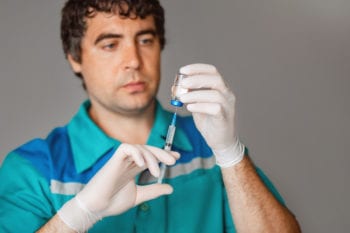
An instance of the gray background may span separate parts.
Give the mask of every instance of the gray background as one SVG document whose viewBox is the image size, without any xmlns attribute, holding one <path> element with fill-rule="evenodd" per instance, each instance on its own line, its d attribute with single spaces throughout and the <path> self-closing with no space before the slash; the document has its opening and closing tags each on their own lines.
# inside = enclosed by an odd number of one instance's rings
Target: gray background
<svg viewBox="0 0 350 233">
<path fill-rule="evenodd" d="M 169 89 L 175 73 L 183 65 L 196 62 L 215 64 L 236 94 L 238 101 L 237 108 L 240 137 L 249 148 L 256 163 L 264 170 L 277 186 L 290 208 L 297 216 L 304 232 L 349 232 L 349 183 L 344 180 L 350 176 L 348 168 L 350 161 L 346 148 L 349 144 L 349 127 L 350 111 L 349 107 L 350 67 L 350 2 L 346 0 L 223 0 L 219 1 L 201 0 L 162 0 L 166 11 L 168 44 L 163 54 L 162 72 L 163 76 L 160 97 L 166 107 L 169 99 Z M 64 0 L 31 0 L 0 0 L 0 162 L 8 151 L 34 137 L 44 137 L 53 127 L 65 124 L 76 111 L 85 96 L 79 80 L 74 77 L 63 56 L 59 36 L 60 9 Z"/>
</svg>

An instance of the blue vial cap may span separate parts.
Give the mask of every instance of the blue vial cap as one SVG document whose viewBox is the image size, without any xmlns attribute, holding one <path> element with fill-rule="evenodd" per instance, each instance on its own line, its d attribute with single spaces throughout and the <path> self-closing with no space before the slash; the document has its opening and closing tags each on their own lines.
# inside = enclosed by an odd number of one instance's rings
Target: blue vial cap
<svg viewBox="0 0 350 233">
<path fill-rule="evenodd" d="M 176 107 L 182 107 L 183 105 L 183 103 L 181 101 L 172 99 L 170 102 L 170 104 Z"/>
</svg>

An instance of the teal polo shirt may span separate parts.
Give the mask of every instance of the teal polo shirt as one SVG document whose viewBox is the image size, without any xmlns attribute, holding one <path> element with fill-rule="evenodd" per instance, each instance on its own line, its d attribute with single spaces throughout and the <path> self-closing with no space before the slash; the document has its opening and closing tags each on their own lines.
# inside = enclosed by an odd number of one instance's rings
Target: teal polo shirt
<svg viewBox="0 0 350 233">
<path fill-rule="evenodd" d="M 65 202 L 73 198 L 108 160 L 121 143 L 105 134 L 91 119 L 87 113 L 91 102 L 87 101 L 80 108 L 78 112 L 66 126 L 54 129 L 45 139 L 35 139 L 21 146 L 10 153 L 4 161 L 0 170 L 0 232 L 34 232 L 52 218 Z M 167 168 L 164 181 L 173 186 L 174 192 L 170 195 L 164 196 L 141 204 L 120 215 L 105 218 L 93 226 L 88 232 L 163 233 L 191 233 L 236 232 L 228 206 L 228 202 L 219 167 L 215 165 L 215 160 L 211 150 L 195 126 L 191 116 L 178 117 L 173 149 L 180 153 L 181 157 L 175 165 Z M 157 102 L 155 121 L 146 144 L 163 148 L 168 126 L 171 121 L 172 113 L 165 110 Z M 155 178 L 146 170 L 137 177 L 137 181 L 140 185 L 155 182 Z M 260 176 L 272 193 L 283 203 L 281 196 L 261 170 L 257 169 Z"/>
</svg>

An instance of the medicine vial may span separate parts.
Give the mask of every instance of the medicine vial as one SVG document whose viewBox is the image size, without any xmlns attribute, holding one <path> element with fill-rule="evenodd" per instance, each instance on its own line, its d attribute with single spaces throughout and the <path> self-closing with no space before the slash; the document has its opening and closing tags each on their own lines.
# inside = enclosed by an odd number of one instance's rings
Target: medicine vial
<svg viewBox="0 0 350 233">
<path fill-rule="evenodd" d="M 172 92 L 170 104 L 176 107 L 182 107 L 183 105 L 183 103 L 177 98 L 183 94 L 188 92 L 188 89 L 180 87 L 180 84 L 183 79 L 187 77 L 187 75 L 179 73 L 177 74 L 176 74 L 173 86 L 172 87 Z"/>
</svg>

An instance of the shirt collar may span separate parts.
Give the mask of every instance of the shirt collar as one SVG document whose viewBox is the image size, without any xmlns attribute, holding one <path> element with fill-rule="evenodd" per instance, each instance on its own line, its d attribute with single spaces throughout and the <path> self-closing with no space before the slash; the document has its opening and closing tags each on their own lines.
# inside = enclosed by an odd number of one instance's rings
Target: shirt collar
<svg viewBox="0 0 350 233">
<path fill-rule="evenodd" d="M 110 137 L 101 130 L 93 121 L 88 114 L 88 110 L 91 104 L 89 100 L 86 100 L 80 107 L 78 112 L 69 123 L 67 127 L 74 160 L 77 171 L 81 172 L 91 167 L 96 161 L 113 148 L 117 148 L 121 143 L 121 142 Z M 167 129 L 171 121 L 172 113 L 163 109 L 159 102 L 157 102 L 155 118 L 155 121 L 146 144 L 162 148 L 164 147 L 165 137 L 167 133 Z M 177 148 L 186 151 L 192 151 L 192 146 L 187 136 L 181 128 L 177 128 L 175 133 L 173 145 Z"/>
</svg>

